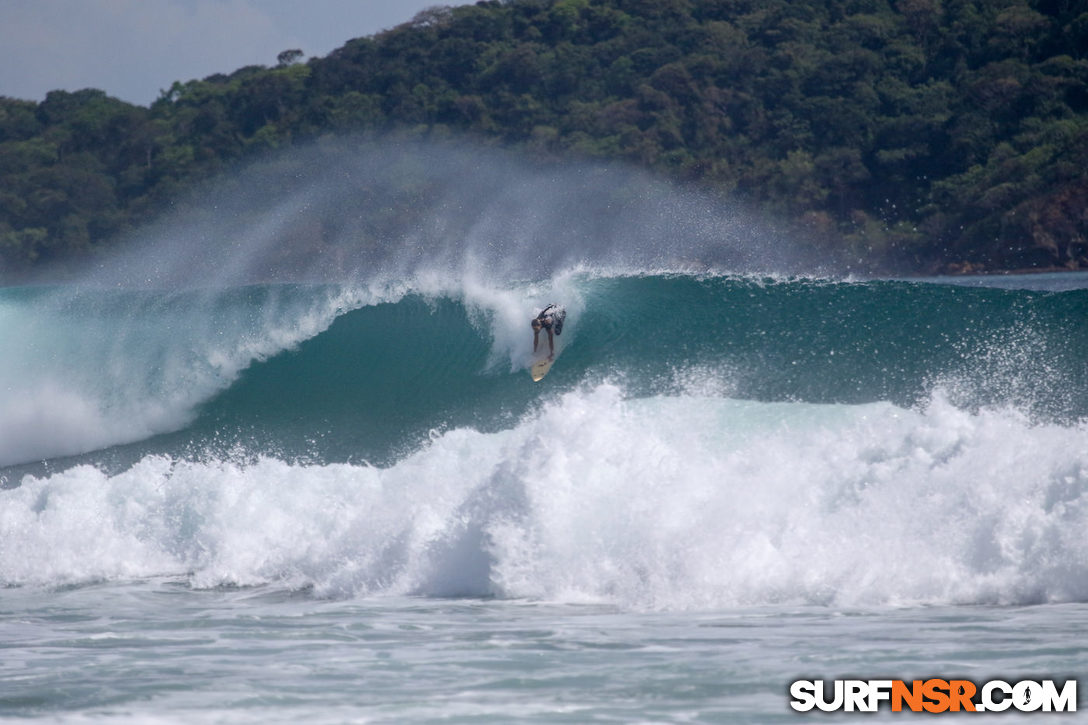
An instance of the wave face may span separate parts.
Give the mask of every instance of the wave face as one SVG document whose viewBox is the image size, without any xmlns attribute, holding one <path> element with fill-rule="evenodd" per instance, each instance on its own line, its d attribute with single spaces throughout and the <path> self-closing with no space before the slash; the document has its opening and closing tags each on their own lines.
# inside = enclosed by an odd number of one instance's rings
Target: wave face
<svg viewBox="0 0 1088 725">
<path fill-rule="evenodd" d="M 318 461 L 390 464 L 434 434 L 464 425 L 488 432 L 509 428 L 539 403 L 583 381 L 618 380 L 630 395 L 674 394 L 695 385 L 741 399 L 832 404 L 891 402 L 904 408 L 923 404 L 938 389 L 960 408 L 1011 407 L 1041 421 L 1072 422 L 1088 415 L 1088 332 L 1078 322 L 1088 310 L 1088 290 L 1053 293 L 898 282 L 835 282 L 670 275 L 610 278 L 573 275 L 547 285 L 424 294 L 410 291 L 380 294 L 329 286 L 264 286 L 213 293 L 85 292 L 56 304 L 44 291 L 4 292 L 9 338 L 33 341 L 4 354 L 3 373 L 10 395 L 0 419 L 0 463 L 7 465 L 139 442 L 134 451 L 179 455 L 216 446 Z M 571 313 L 547 385 L 526 385 L 525 371 L 532 358 L 528 320 L 550 299 L 563 299 Z"/>
<path fill-rule="evenodd" d="M 322 461 L 366 460 L 385 466 L 435 432 L 467 425 L 484 432 L 507 428 L 555 391 L 583 381 L 619 380 L 630 395 L 671 394 L 695 384 L 744 400 L 858 404 L 887 400 L 905 408 L 925 402 L 938 387 L 960 407 L 1011 406 L 1043 421 L 1071 421 L 1088 414 L 1088 333 L 1073 322 L 1084 315 L 1088 292 L 1053 294 L 884 282 L 865 284 L 655 276 L 568 280 L 550 296 L 524 303 L 514 291 L 492 292 L 474 299 L 409 295 L 394 303 L 363 307 L 340 316 L 323 333 L 291 351 L 247 369 L 228 390 L 202 407 L 194 428 L 203 438 L 233 430 L 264 437 L 256 447 L 292 456 L 311 455 Z M 531 350 L 527 319 L 557 294 L 568 301 L 570 323 L 559 340 L 559 360 L 545 387 L 524 384 Z"/>
<path fill-rule="evenodd" d="M 842 604 L 1082 601 L 1088 600 L 1088 330 L 1088 290 L 1036 291 L 888 281 L 846 282 L 673 274 L 613 276 L 579 272 L 534 284 L 386 289 L 325 285 L 265 285 L 206 292 L 6 290 L 0 293 L 0 321 L 8 338 L 27 342 L 4 350 L 0 449 L 7 488 L 0 490 L 0 581 L 7 585 L 54 586 L 133 577 L 182 576 L 194 586 L 277 584 L 339 597 L 381 593 L 523 597 L 612 602 L 631 608 L 687 609 L 774 603 Z M 537 385 L 529 380 L 532 314 L 553 299 L 565 303 L 569 313 L 551 374 Z"/>
</svg>

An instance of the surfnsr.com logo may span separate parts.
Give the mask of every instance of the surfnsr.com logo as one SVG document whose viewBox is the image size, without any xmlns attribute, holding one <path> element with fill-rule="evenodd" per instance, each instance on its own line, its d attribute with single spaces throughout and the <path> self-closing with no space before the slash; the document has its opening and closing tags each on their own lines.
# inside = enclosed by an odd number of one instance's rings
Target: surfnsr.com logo
<svg viewBox="0 0 1088 725">
<path fill-rule="evenodd" d="M 968 680 L 949 680 L 933 678 L 925 680 L 862 680 L 858 679 L 834 680 L 832 684 L 821 680 L 797 680 L 790 685 L 791 706 L 795 711 L 806 712 L 816 709 L 827 712 L 877 712 L 885 703 L 894 712 L 906 711 L 935 713 L 956 712 L 999 712 L 1010 710 L 1025 712 L 1075 712 L 1077 708 L 1077 680 L 1067 680 L 1059 687 L 1054 680 L 1025 680 L 1013 683 L 993 679 L 980 685 Z"/>
</svg>

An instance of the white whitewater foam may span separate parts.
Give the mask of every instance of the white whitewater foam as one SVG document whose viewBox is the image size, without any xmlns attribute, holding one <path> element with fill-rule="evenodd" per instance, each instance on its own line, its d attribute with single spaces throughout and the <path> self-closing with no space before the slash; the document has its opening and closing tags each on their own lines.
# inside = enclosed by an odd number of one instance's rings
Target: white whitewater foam
<svg viewBox="0 0 1088 725">
<path fill-rule="evenodd" d="M 1088 433 L 1083 426 L 1031 425 L 1015 412 L 1000 410 L 969 414 L 936 397 L 924 412 L 885 404 L 847 406 L 744 402 L 699 393 L 629 400 L 616 385 L 603 384 L 568 393 L 503 433 L 451 430 L 391 467 L 290 465 L 268 457 L 248 466 L 228 461 L 192 462 L 150 456 L 119 476 L 82 466 L 0 492 L 0 584 L 43 586 L 162 575 L 184 577 L 195 587 L 266 584 L 312 588 L 323 596 L 361 596 L 378 594 L 477 595 L 606 602 L 633 609 L 689 610 L 774 603 L 880 604 L 1086 601 L 1088 597 Z"/>
</svg>

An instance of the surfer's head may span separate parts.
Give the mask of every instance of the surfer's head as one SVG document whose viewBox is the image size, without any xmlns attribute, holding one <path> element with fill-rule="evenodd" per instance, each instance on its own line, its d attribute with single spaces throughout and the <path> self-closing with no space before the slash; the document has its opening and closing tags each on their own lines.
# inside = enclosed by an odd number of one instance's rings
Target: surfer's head
<svg viewBox="0 0 1088 725">
<path fill-rule="evenodd" d="M 535 331 L 540 331 L 542 324 L 540 318 L 534 318 L 531 322 L 532 329 Z"/>
</svg>

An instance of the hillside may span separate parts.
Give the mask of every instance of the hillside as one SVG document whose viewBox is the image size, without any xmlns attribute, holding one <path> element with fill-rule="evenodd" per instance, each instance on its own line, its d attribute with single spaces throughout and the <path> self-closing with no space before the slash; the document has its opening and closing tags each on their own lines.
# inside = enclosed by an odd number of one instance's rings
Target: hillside
<svg viewBox="0 0 1088 725">
<path fill-rule="evenodd" d="M 131 106 L 96 90 L 52 91 L 42 103 L 0 98 L 0 269 L 10 273 L 66 256 L 90 254 L 161 209 L 185 190 L 255 154 L 337 133 L 393 134 L 425 139 L 470 137 L 547 158 L 590 157 L 624 160 L 740 200 L 779 222 L 793 224 L 797 235 L 843 249 L 872 268 L 940 272 L 1088 266 L 1088 8 L 1079 0 L 513 0 L 427 10 L 402 27 L 349 42 L 326 57 L 302 62 L 298 52 L 284 51 L 275 67 L 252 67 L 172 86 L 150 107 Z"/>
</svg>

